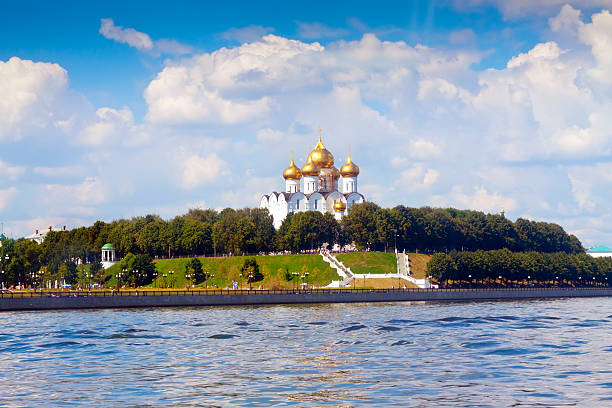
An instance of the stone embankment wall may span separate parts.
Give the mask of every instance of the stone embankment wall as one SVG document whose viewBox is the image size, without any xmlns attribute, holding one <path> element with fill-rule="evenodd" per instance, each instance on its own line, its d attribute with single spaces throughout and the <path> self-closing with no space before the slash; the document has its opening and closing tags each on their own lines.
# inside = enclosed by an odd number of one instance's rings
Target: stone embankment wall
<svg viewBox="0 0 612 408">
<path fill-rule="evenodd" d="M 92 296 L 82 295 L 51 297 L 0 297 L 0 311 L 104 308 L 167 307 L 202 306 L 291 304 L 370 302 L 427 301 L 453 301 L 498 300 L 612 296 L 612 288 L 596 288 L 592 289 L 582 288 L 531 288 L 529 289 L 508 289 L 436 290 L 388 290 L 338 291 L 330 290 L 299 293 L 267 291 L 257 291 L 238 293 L 230 291 L 214 294 L 158 294 L 143 296 Z"/>
</svg>

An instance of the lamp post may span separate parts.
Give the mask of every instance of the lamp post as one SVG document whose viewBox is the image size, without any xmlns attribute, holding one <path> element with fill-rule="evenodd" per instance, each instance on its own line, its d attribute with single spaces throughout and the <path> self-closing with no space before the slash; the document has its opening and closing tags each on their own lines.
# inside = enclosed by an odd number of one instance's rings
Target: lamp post
<svg viewBox="0 0 612 408">
<path fill-rule="evenodd" d="M 297 288 L 297 280 L 296 280 L 299 275 L 300 274 L 296 272 L 292 272 L 293 280 L 294 280 L 293 285 L 295 291 Z"/>
<path fill-rule="evenodd" d="M 531 278 L 529 274 L 527 277 L 527 284 L 529 288 L 530 285 L 530 280 Z"/>
<path fill-rule="evenodd" d="M 166 277 L 167 279 L 167 274 L 165 273 L 162 274 L 164 284 L 164 288 L 168 287 L 167 286 L 167 282 Z"/>
<path fill-rule="evenodd" d="M 213 279 L 214 279 L 215 274 L 210 274 L 211 281 Z M 212 282 L 211 283 L 211 288 L 215 287 L 214 286 Z"/>
<path fill-rule="evenodd" d="M 308 282 L 308 280 L 309 272 L 305 272 L 305 279 L 307 287 L 307 288 L 309 287 Z"/>
<path fill-rule="evenodd" d="M 170 276 L 170 284 L 173 289 L 174 286 L 174 273 L 176 273 L 172 270 L 169 270 L 168 273 Z"/>
<path fill-rule="evenodd" d="M 185 277 L 187 282 L 186 281 L 187 287 L 188 290 L 191 284 L 191 279 L 192 275 L 191 273 L 187 273 L 186 275 L 185 273 Z"/>
<path fill-rule="evenodd" d="M 125 268 L 123 269 L 115 275 L 117 280 L 117 291 L 121 290 L 120 289 L 120 287 L 121 277 L 125 275 L 127 271 Z"/>
<path fill-rule="evenodd" d="M 242 281 L 243 275 L 241 271 L 239 275 L 240 283 L 240 289 L 242 289 L 243 285 Z"/>
<path fill-rule="evenodd" d="M 154 287 L 157 288 L 159 283 L 158 282 L 158 272 L 156 271 L 153 272 L 154 282 Z"/>
<path fill-rule="evenodd" d="M 499 281 L 500 289 L 502 285 L 502 276 L 500 275 L 498 277 Z"/>
<path fill-rule="evenodd" d="M 248 275 L 249 279 L 249 292 L 252 288 L 252 283 L 253 273 L 251 270 Z"/>
</svg>

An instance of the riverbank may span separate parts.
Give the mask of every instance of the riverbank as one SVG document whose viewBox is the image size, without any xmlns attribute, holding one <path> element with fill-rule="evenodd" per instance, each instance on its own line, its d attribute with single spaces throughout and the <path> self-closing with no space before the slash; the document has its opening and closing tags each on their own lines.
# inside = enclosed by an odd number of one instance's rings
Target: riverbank
<svg viewBox="0 0 612 408">
<path fill-rule="evenodd" d="M 512 289 L 375 289 L 353 290 L 317 289 L 310 291 L 272 290 L 218 290 L 196 291 L 153 291 L 99 292 L 72 292 L 42 293 L 30 292 L 3 294 L 0 300 L 0 311 L 76 309 L 169 307 L 288 304 L 379 302 L 431 301 L 435 302 L 456 301 L 497 300 L 552 298 L 593 297 L 612 296 L 612 288 L 534 288 Z"/>
</svg>

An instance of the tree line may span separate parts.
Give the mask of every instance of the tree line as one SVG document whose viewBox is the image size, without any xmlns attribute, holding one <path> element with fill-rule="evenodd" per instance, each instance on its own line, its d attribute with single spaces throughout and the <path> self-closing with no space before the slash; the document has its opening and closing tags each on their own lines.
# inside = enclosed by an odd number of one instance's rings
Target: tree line
<svg viewBox="0 0 612 408">
<path fill-rule="evenodd" d="M 427 275 L 444 285 L 461 286 L 517 286 L 534 285 L 579 286 L 593 286 L 608 285 L 612 280 L 612 257 L 594 258 L 584 253 L 570 254 L 564 252 L 544 253 L 532 251 L 526 252 L 512 252 L 507 249 L 500 250 L 464 252 L 453 251 L 448 254 L 442 253 L 437 253 L 432 256 L 427 265 Z"/>
<path fill-rule="evenodd" d="M 214 210 L 192 209 L 167 221 L 156 215 L 121 219 L 110 222 L 97 221 L 93 225 L 65 231 L 50 231 L 40 245 L 24 239 L 3 239 L 0 262 L 1 270 L 0 281 L 10 284 L 34 282 L 41 269 L 46 275 L 45 280 L 63 278 L 69 283 L 76 281 L 78 263 L 91 264 L 91 275 L 103 274 L 99 263 L 101 247 L 107 243 L 113 243 L 118 258 L 123 258 L 130 254 L 143 254 L 150 258 L 237 255 L 283 251 L 296 252 L 318 248 L 325 243 L 342 245 L 353 242 L 358 249 L 385 251 L 394 249 L 431 253 L 436 252 L 491 250 L 506 248 L 514 252 L 533 251 L 547 253 L 560 252 L 572 254 L 585 252 L 577 237 L 566 233 L 560 225 L 523 219 L 513 222 L 499 215 L 467 210 L 399 206 L 389 209 L 368 202 L 354 205 L 341 221 L 337 221 L 332 214 L 312 211 L 289 214 L 277 231 L 274 227 L 272 217 L 266 209 L 255 208 Z"/>
</svg>

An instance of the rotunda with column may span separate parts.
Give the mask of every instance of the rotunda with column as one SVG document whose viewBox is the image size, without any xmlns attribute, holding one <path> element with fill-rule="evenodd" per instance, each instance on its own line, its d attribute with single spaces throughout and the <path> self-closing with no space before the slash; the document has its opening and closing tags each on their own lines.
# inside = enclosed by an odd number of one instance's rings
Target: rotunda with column
<svg viewBox="0 0 612 408">
<path fill-rule="evenodd" d="M 115 249 L 112 243 L 108 243 L 103 245 L 101 249 L 101 262 L 104 269 L 108 269 L 109 268 L 116 263 Z"/>
<path fill-rule="evenodd" d="M 274 192 L 262 196 L 260 200 L 260 208 L 267 208 L 273 217 L 275 227 L 279 228 L 283 221 L 289 213 L 302 212 L 308 210 L 332 213 L 339 220 L 348 213 L 354 204 L 365 202 L 365 197 L 358 190 L 357 181 L 359 174 L 359 168 L 352 160 L 350 150 L 346 163 L 339 169 L 334 166 L 335 162 L 333 154 L 324 146 L 321 136 L 321 129 L 319 129 L 319 141 L 307 157 L 306 162 L 301 168 L 296 165 L 292 154 L 289 166 L 284 170 L 285 188 L 283 192 Z"/>
</svg>

